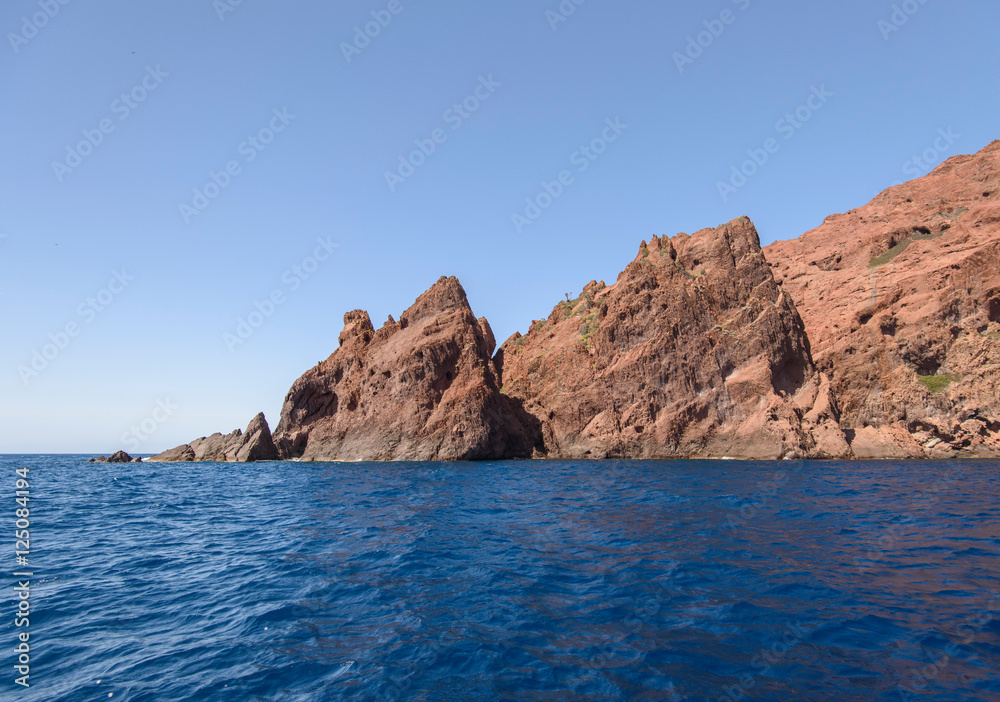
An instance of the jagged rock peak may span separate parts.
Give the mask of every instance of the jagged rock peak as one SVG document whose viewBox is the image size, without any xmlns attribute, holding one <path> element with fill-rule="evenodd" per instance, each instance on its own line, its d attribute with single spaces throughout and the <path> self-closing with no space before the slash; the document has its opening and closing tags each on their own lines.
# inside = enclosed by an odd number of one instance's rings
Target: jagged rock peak
<svg viewBox="0 0 1000 702">
<path fill-rule="evenodd" d="M 442 276 L 438 281 L 422 294 L 416 300 L 400 317 L 400 322 L 404 327 L 419 321 L 430 315 L 435 315 L 452 310 L 471 311 L 465 290 L 456 277 L 448 277 Z"/>
<path fill-rule="evenodd" d="M 374 333 L 374 328 L 370 319 L 368 311 L 358 309 L 345 313 L 344 318 L 344 326 L 342 331 L 339 336 L 339 342 L 342 346 L 348 340 L 356 338 L 361 338 L 366 344 L 371 338 L 371 334 Z"/>
<path fill-rule="evenodd" d="M 274 441 L 283 457 L 310 460 L 408 460 L 504 458 L 533 455 L 538 432 L 534 420 L 503 395 L 491 356 L 496 342 L 487 320 L 474 317 L 463 288 L 455 277 L 442 277 L 401 314 L 399 324 L 388 324 L 372 336 L 362 325 L 361 344 L 348 339 L 325 361 L 296 380 L 285 399 Z M 355 314 L 351 322 L 357 327 L 359 317 Z"/>
<path fill-rule="evenodd" d="M 649 457 L 724 456 L 761 457 L 846 455 L 848 446 L 836 423 L 836 409 L 813 365 L 803 327 L 791 299 L 781 293 L 760 250 L 756 229 L 748 219 L 740 218 L 722 226 L 672 238 L 657 237 L 645 243 L 610 288 L 591 281 L 578 299 L 558 303 L 547 320 L 534 323 L 526 335 L 513 335 L 496 355 L 506 393 L 519 401 L 542 425 L 545 454 L 550 457 Z"/>
</svg>

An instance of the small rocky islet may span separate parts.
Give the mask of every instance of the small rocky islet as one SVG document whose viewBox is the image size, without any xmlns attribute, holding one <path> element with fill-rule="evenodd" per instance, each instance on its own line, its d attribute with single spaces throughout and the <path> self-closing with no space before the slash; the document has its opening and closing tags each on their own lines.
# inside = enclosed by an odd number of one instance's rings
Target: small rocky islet
<svg viewBox="0 0 1000 702">
<path fill-rule="evenodd" d="M 291 385 L 273 436 L 262 413 L 245 430 L 201 438 L 146 460 L 161 461 L 367 460 L 484 460 L 522 458 L 913 458 L 1000 457 L 1000 140 L 976 154 L 951 158 L 923 178 L 890 188 L 863 207 L 831 217 L 799 238 L 762 247 L 755 227 L 746 216 L 712 229 L 647 240 L 611 286 L 592 280 L 577 299 L 559 302 L 548 316 L 498 346 L 487 319 L 476 317 L 457 278 L 443 276 L 406 311 L 375 329 L 366 311 L 347 312 L 337 350 Z"/>
<path fill-rule="evenodd" d="M 101 456 L 95 459 L 89 459 L 88 462 L 95 463 L 125 463 L 142 462 L 142 457 L 136 457 L 134 458 L 124 451 L 119 450 L 111 455 L 110 457 Z"/>
</svg>

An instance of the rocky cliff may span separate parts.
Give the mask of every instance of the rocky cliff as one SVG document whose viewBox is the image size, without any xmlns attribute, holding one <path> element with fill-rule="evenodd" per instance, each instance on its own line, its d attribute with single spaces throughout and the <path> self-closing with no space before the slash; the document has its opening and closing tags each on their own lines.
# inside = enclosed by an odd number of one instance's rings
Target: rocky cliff
<svg viewBox="0 0 1000 702">
<path fill-rule="evenodd" d="M 628 458 L 718 456 L 760 458 L 844 456 L 850 451 L 838 424 L 838 412 L 826 378 L 815 370 L 806 335 L 793 301 L 776 283 L 761 250 L 757 232 L 749 219 L 741 218 L 719 228 L 643 242 L 638 254 L 611 286 L 591 281 L 579 298 L 558 304 L 546 320 L 535 321 L 527 335 L 516 334 L 505 342 L 497 356 L 506 394 L 518 400 L 543 426 L 544 450 L 549 457 Z"/>
<path fill-rule="evenodd" d="M 279 455 L 272 440 L 272 435 L 262 412 L 252 419 L 244 433 L 238 429 L 227 435 L 216 433 L 207 437 L 203 437 L 147 459 L 147 461 L 179 462 L 192 461 L 245 462 L 277 460 Z"/>
<path fill-rule="evenodd" d="M 287 394 L 274 438 L 282 457 L 315 460 L 467 460 L 530 457 L 539 445 L 539 423 L 500 391 L 500 382 L 491 358 L 496 344 L 487 320 L 475 318 L 459 280 L 442 277 L 395 321 L 392 316 L 376 331 L 366 312 L 358 310 L 346 314 L 339 347 L 330 357 L 296 380 Z"/>
<path fill-rule="evenodd" d="M 652 238 L 611 285 L 591 281 L 578 298 L 559 303 L 547 318 L 508 339 L 497 353 L 489 323 L 475 316 L 456 278 L 441 278 L 395 321 L 391 316 L 377 331 L 365 311 L 348 312 L 336 352 L 298 379 L 287 393 L 273 441 L 262 414 L 242 433 L 216 434 L 166 452 L 151 460 L 469 460 L 527 457 L 720 457 L 767 458 L 1000 456 L 1000 141 L 973 155 L 952 158 L 924 178 L 887 190 L 866 206 L 834 217 L 797 239 L 761 248 L 757 232 L 747 217 L 690 235 Z"/>
<path fill-rule="evenodd" d="M 973 156 L 954 156 L 923 178 L 884 191 L 866 206 L 827 218 L 822 225 L 794 240 L 771 244 L 764 251 L 781 286 L 792 297 L 805 324 L 817 368 L 829 376 L 841 411 L 841 421 L 856 457 L 1000 456 L 1000 144 L 997 140 Z"/>
</svg>

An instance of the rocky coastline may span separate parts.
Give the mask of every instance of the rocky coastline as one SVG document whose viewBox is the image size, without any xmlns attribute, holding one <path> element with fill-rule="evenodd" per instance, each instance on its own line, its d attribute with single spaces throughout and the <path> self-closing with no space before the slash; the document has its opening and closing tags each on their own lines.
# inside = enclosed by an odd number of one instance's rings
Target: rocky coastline
<svg viewBox="0 0 1000 702">
<path fill-rule="evenodd" d="M 376 460 L 495 460 L 517 458 L 649 458 L 852 459 L 1000 457 L 1000 140 L 973 155 L 953 157 L 923 178 L 888 189 L 864 207 L 827 218 L 821 226 L 795 239 L 762 247 L 754 224 L 745 216 L 715 228 L 643 241 L 637 254 L 612 284 L 592 280 L 576 299 L 559 302 L 548 316 L 498 345 L 487 320 L 476 317 L 457 278 L 443 276 L 400 315 L 375 328 L 366 311 L 347 312 L 337 350 L 291 385 L 273 436 L 262 413 L 245 430 L 201 438 L 146 460 L 157 461 Z"/>
</svg>

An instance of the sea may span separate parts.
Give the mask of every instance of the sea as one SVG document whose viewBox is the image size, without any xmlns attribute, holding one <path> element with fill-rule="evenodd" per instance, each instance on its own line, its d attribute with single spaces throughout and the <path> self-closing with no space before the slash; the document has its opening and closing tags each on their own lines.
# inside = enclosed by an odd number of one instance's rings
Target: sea
<svg viewBox="0 0 1000 702">
<path fill-rule="evenodd" d="M 87 463 L 88 455 L 0 456 L 3 597 L 0 631 L 0 700 L 87 702 L 402 700 L 439 701 L 662 700 L 666 701 L 811 700 L 1000 700 L 1000 463 L 973 460 L 936 462 L 532 461 L 472 463 Z"/>
</svg>

